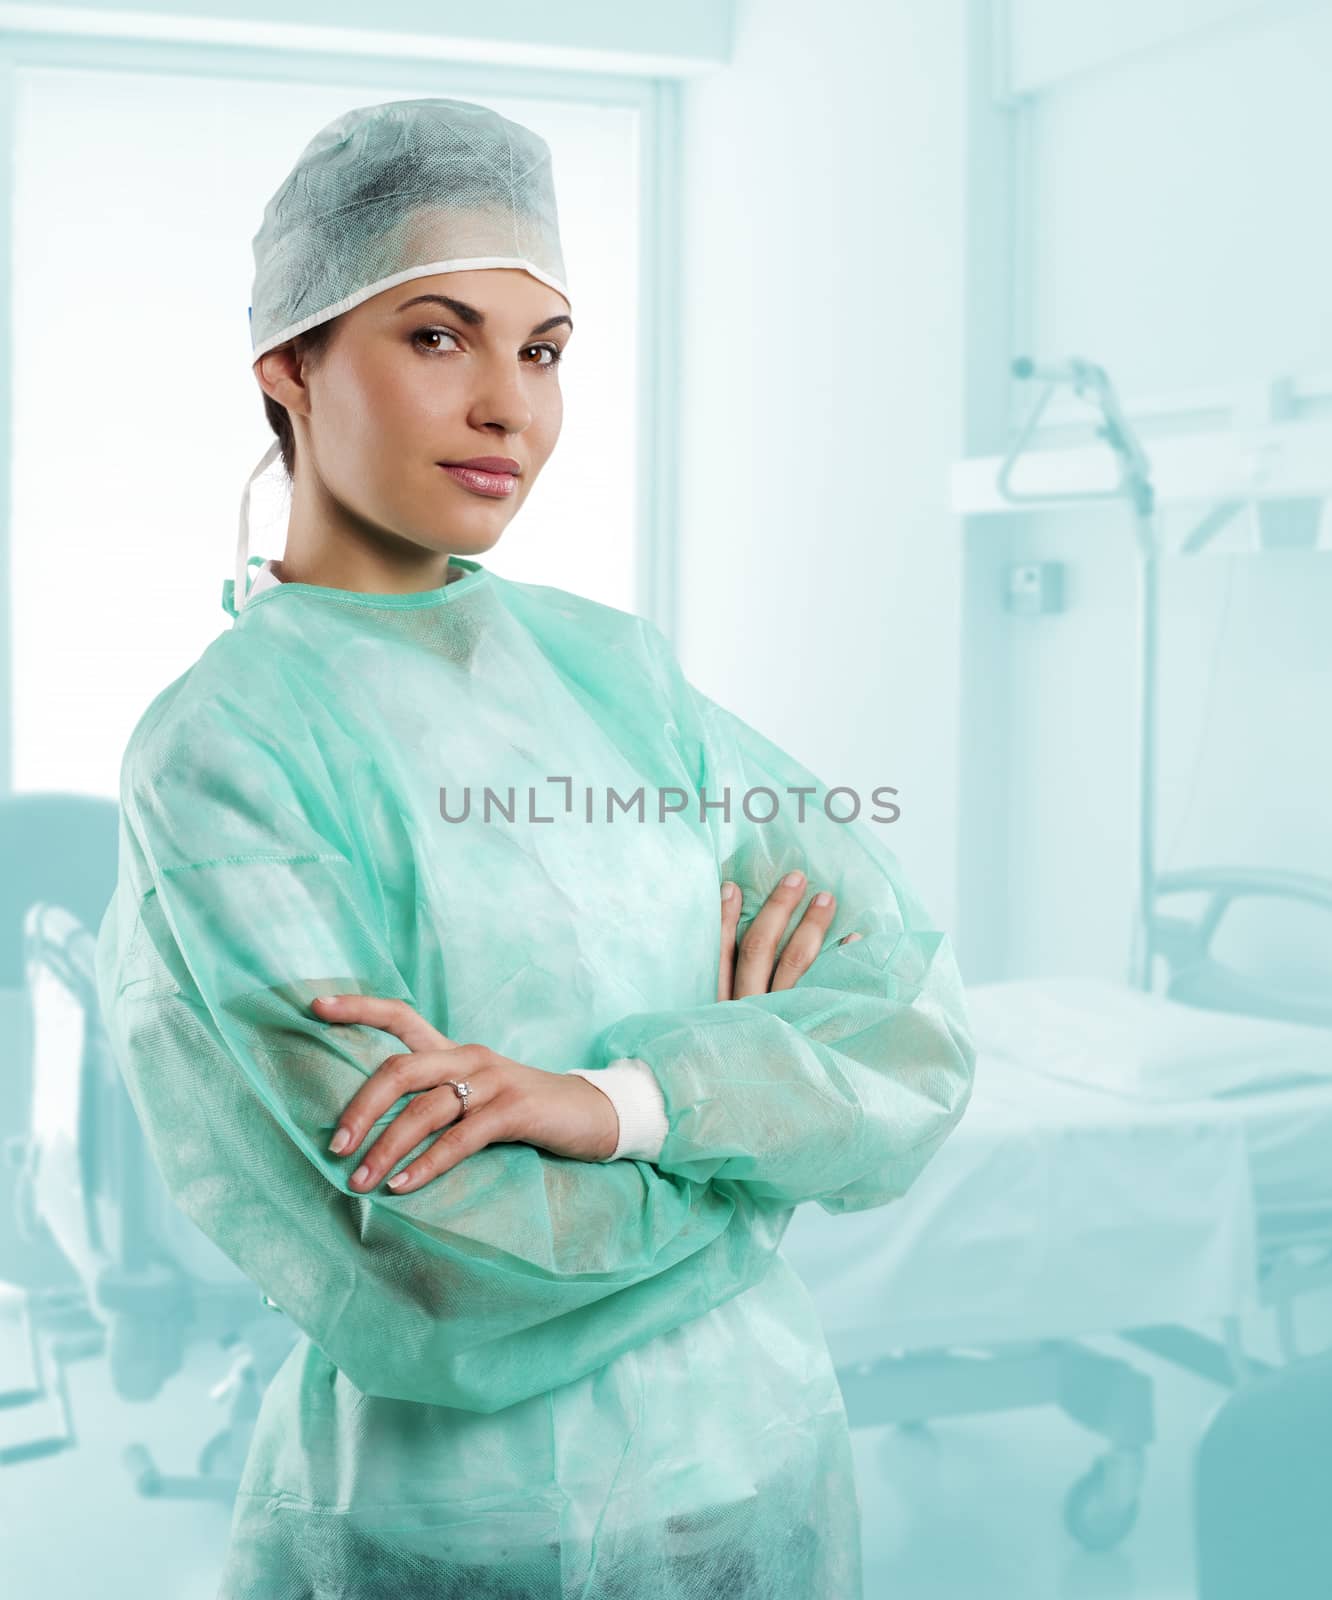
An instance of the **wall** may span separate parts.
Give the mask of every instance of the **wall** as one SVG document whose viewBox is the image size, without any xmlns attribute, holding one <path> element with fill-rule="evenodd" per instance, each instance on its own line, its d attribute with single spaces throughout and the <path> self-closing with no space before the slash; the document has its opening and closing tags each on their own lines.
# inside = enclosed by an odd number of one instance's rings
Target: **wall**
<svg viewBox="0 0 1332 1600">
<path fill-rule="evenodd" d="M 729 71 L 686 85 L 681 343 L 683 414 L 679 574 L 681 659 L 693 680 L 799 757 L 829 784 L 898 786 L 901 820 L 880 830 L 939 922 L 952 930 L 956 881 L 962 548 L 946 500 L 947 465 L 964 447 L 963 355 L 967 307 L 968 9 L 963 0 L 875 5 L 839 0 L 815 8 L 790 0 L 740 6 Z"/>
<path fill-rule="evenodd" d="M 1332 389 L 1332 320 L 1326 308 L 1332 217 L 1324 201 L 1326 152 L 1332 139 L 1332 7 L 1321 5 L 1180 6 L 1177 22 L 1209 12 L 1206 27 L 1171 31 L 1166 6 L 1156 42 L 1092 64 L 1071 59 L 1012 110 L 1020 158 L 1015 323 L 1019 345 L 1047 360 L 1079 353 L 1103 364 L 1132 408 L 1158 429 L 1203 394 L 1223 426 L 1258 412 L 1275 381 L 1290 375 L 1306 395 Z M 965 796 L 963 923 L 978 934 L 972 977 L 1077 972 L 1122 975 L 1133 899 L 1136 658 L 1132 537 L 1124 511 L 1098 509 L 1022 519 L 978 519 L 969 527 L 965 747 L 1005 745 L 1008 757 L 994 791 Z M 1159 867 L 1233 864 L 1332 873 L 1325 798 L 1332 773 L 1325 730 L 1332 679 L 1332 558 L 1320 551 L 1169 559 L 1162 572 Z M 1315 942 L 1332 949 L 1325 920 L 1268 912 L 1234 940 L 1235 958 L 1284 976 L 1309 963 Z M 995 614 L 1004 561 L 1043 556 L 1067 563 L 1068 610 L 1032 621 Z M 1206 507 L 1170 511 L 1166 527 L 1177 537 Z M 1040 6 L 1017 8 L 1026 28 Z"/>
</svg>

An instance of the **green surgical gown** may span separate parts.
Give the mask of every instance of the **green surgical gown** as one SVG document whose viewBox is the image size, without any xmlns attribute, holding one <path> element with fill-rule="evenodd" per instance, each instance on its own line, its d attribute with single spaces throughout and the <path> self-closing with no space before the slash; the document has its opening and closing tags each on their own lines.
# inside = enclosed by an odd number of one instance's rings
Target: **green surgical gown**
<svg viewBox="0 0 1332 1600">
<path fill-rule="evenodd" d="M 778 1247 L 794 1206 L 814 1200 L 832 1215 L 901 1197 L 965 1110 L 975 1054 L 949 939 L 932 925 L 873 822 L 839 823 L 850 807 L 776 746 L 687 682 L 663 633 L 635 615 L 457 560 L 465 575 L 432 592 L 380 596 L 290 582 L 261 592 L 139 719 L 122 762 L 119 883 L 98 935 L 98 988 L 112 1043 L 155 1159 L 179 1206 L 302 1332 L 264 1396 L 235 1507 L 219 1600 L 440 1600 L 446 1596 L 579 1600 L 849 1600 L 860 1592 L 858 1515 L 846 1417 L 815 1309 Z M 575 1162 L 517 1142 L 487 1148 L 413 1194 L 350 1192 L 354 1161 L 326 1149 L 343 1107 L 398 1041 L 376 1029 L 320 1021 L 309 1002 L 337 991 L 403 998 L 448 1036 L 554 1072 L 644 1060 L 661 1086 L 670 1127 L 657 1161 Z M 823 951 L 793 989 L 717 1002 L 721 879 L 742 886 L 742 930 L 791 867 L 839 898 Z"/>
</svg>

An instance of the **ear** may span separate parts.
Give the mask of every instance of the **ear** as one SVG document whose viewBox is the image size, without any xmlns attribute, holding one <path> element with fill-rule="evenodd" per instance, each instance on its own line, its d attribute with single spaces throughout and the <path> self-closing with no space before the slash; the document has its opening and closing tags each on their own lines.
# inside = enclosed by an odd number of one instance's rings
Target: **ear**
<svg viewBox="0 0 1332 1600">
<path fill-rule="evenodd" d="M 256 380 L 263 392 L 287 409 L 290 413 L 308 415 L 308 390 L 303 379 L 300 361 L 292 344 L 288 343 L 264 354 L 252 366 Z"/>
</svg>

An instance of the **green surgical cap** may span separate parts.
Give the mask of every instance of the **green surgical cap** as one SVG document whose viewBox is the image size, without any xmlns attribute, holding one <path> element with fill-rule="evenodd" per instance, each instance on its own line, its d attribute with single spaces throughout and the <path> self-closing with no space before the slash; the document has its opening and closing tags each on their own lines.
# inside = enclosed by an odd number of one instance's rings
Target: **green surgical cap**
<svg viewBox="0 0 1332 1600">
<path fill-rule="evenodd" d="M 382 291 L 423 275 L 497 267 L 521 267 L 568 299 L 548 145 L 537 134 L 481 105 L 449 99 L 400 100 L 349 111 L 318 132 L 268 203 L 253 243 L 255 271 L 250 312 L 253 359 Z"/>
<path fill-rule="evenodd" d="M 268 202 L 253 247 L 255 270 L 249 312 L 253 363 L 264 353 L 400 283 L 434 274 L 490 268 L 521 268 L 568 299 L 549 149 L 541 136 L 481 105 L 447 98 L 392 101 L 347 111 L 316 134 Z M 249 508 L 251 484 L 279 455 L 275 440 L 253 470 L 243 490 L 233 591 L 236 610 L 243 606 L 248 585 Z"/>
</svg>

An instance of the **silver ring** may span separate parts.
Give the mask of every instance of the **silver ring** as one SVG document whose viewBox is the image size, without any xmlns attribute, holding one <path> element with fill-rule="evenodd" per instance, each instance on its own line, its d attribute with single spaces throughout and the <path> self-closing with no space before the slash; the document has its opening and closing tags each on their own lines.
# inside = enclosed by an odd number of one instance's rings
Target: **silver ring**
<svg viewBox="0 0 1332 1600">
<path fill-rule="evenodd" d="M 466 1115 L 468 1110 L 468 1100 L 472 1090 L 470 1085 L 467 1081 L 444 1080 L 444 1082 L 454 1089 L 455 1093 L 461 1104 L 460 1119 Z"/>
</svg>

